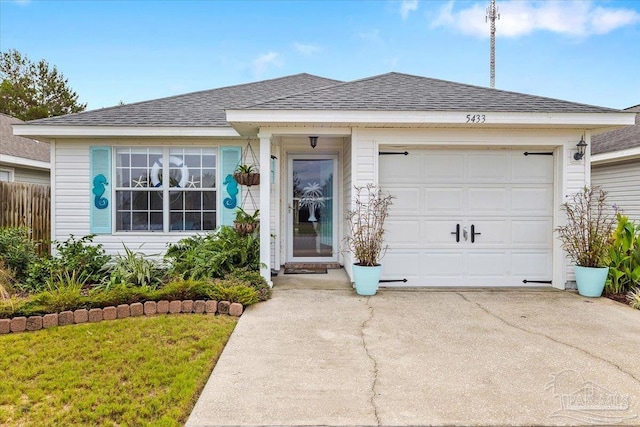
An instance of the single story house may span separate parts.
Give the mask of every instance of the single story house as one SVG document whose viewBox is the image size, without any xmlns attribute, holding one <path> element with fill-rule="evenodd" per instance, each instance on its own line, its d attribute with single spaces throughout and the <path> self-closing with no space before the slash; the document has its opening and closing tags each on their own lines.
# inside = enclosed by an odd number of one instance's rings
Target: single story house
<svg viewBox="0 0 640 427">
<path fill-rule="evenodd" d="M 635 126 L 626 127 L 596 135 L 592 139 L 591 175 L 592 183 L 601 186 L 608 194 L 608 200 L 616 205 L 631 219 L 640 221 L 640 104 L 623 110 L 636 113 Z"/>
<path fill-rule="evenodd" d="M 565 220 L 559 205 L 589 182 L 591 134 L 634 123 L 634 113 L 394 72 L 344 83 L 307 73 L 41 120 L 13 126 L 16 134 L 49 140 L 52 145 L 53 239 L 92 233 L 110 254 L 122 250 L 123 244 L 155 255 L 185 236 L 232 223 L 237 206 L 260 208 L 262 275 L 270 281 L 270 271 L 288 262 L 339 263 L 351 274 L 352 255 L 344 250 L 345 214 L 354 204 L 354 187 L 374 183 L 396 197 L 387 224 L 386 244 L 390 247 L 383 261 L 383 278 L 388 286 L 552 286 L 563 290 L 573 274 L 553 230 Z M 231 174 L 240 163 L 255 163 L 261 171 L 259 186 L 239 187 Z M 575 153 L 587 143 L 583 158 Z"/>
<path fill-rule="evenodd" d="M 39 184 L 49 184 L 50 180 L 50 148 L 48 143 L 20 136 L 13 135 L 12 125 L 24 123 L 22 120 L 0 113 L 0 181 L 10 181 Z"/>
</svg>

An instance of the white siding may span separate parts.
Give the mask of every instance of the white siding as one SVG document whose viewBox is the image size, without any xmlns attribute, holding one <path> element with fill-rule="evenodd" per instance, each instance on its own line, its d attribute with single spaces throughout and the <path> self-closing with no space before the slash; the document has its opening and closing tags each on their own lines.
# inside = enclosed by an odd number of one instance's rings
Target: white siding
<svg viewBox="0 0 640 427">
<path fill-rule="evenodd" d="M 601 186 L 604 190 L 608 192 L 608 202 L 612 204 L 616 204 L 622 211 L 626 215 L 632 220 L 640 221 L 640 161 L 636 160 L 624 163 L 609 163 L 592 167 L 591 178 L 593 184 Z"/>
<path fill-rule="evenodd" d="M 89 145 L 117 146 L 115 145 L 128 146 L 138 145 L 145 146 L 210 146 L 217 147 L 223 145 L 245 146 L 247 141 L 219 140 L 171 140 L 157 139 L 115 140 L 98 139 L 89 141 L 85 140 L 56 140 L 53 159 L 55 170 L 54 179 L 55 203 L 52 207 L 52 216 L 55 220 L 53 239 L 63 241 L 71 235 L 78 237 L 90 234 L 89 214 L 90 204 Z M 123 245 L 151 256 L 161 257 L 169 244 L 174 243 L 183 238 L 198 233 L 186 232 L 122 232 L 109 235 L 97 235 L 93 242 L 102 244 L 107 253 L 113 255 L 123 253 Z M 259 202 L 259 195 L 257 189 L 251 189 L 257 205 Z M 222 182 L 218 176 L 218 185 Z"/>
<path fill-rule="evenodd" d="M 50 184 L 50 175 L 49 171 L 35 170 L 37 169 L 19 168 L 17 166 L 14 170 L 14 181 L 19 182 L 37 184 Z"/>
</svg>

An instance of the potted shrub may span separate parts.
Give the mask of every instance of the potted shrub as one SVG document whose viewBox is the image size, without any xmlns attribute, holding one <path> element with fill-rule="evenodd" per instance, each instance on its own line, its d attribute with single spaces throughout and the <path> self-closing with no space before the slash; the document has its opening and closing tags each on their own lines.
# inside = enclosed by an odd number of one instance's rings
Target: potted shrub
<svg viewBox="0 0 640 427">
<path fill-rule="evenodd" d="M 609 269 L 608 264 L 609 247 L 616 222 L 616 208 L 606 205 L 606 193 L 599 187 L 585 187 L 582 191 L 574 195 L 571 200 L 563 204 L 560 208 L 567 214 L 567 224 L 556 229 L 563 247 L 575 265 L 574 269 L 579 294 L 588 297 L 598 297 L 602 295 Z"/>
<path fill-rule="evenodd" d="M 242 236 L 248 235 L 253 233 L 259 226 L 259 210 L 256 210 L 253 214 L 249 214 L 241 208 L 239 206 L 236 212 L 236 217 L 234 221 L 234 227 L 237 233 Z"/>
<path fill-rule="evenodd" d="M 260 181 L 260 173 L 256 169 L 254 165 L 242 164 L 238 166 L 233 174 L 234 179 L 241 185 L 248 186 L 259 185 Z"/>
<path fill-rule="evenodd" d="M 347 213 L 350 235 L 345 239 L 357 262 L 353 264 L 353 275 L 356 291 L 360 295 L 374 295 L 377 291 L 382 268 L 379 262 L 386 249 L 383 241 L 384 231 L 384 223 L 388 215 L 389 208 L 392 203 L 392 196 L 388 195 L 372 184 L 361 187 L 355 187 L 355 208 Z"/>
</svg>

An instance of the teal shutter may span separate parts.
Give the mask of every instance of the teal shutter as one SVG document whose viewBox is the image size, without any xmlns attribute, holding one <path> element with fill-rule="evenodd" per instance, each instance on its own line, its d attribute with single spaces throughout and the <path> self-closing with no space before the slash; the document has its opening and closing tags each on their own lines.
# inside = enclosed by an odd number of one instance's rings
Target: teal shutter
<svg viewBox="0 0 640 427">
<path fill-rule="evenodd" d="M 112 193 L 111 170 L 111 148 L 104 146 L 90 146 L 90 185 L 91 191 L 90 196 L 90 232 L 93 234 L 110 234 L 112 229 L 111 223 L 112 203 L 111 197 Z"/>
<path fill-rule="evenodd" d="M 222 205 L 220 209 L 220 225 L 233 225 L 233 221 L 235 217 L 236 208 L 240 205 L 241 196 L 240 191 L 240 187 L 233 177 L 233 173 L 238 165 L 242 154 L 242 147 L 221 147 L 221 170 L 222 188 L 221 195 Z"/>
</svg>

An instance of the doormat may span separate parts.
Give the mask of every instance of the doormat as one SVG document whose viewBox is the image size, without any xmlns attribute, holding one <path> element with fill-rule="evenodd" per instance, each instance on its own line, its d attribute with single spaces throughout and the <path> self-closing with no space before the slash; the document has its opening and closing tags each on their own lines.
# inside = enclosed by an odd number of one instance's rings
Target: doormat
<svg viewBox="0 0 640 427">
<path fill-rule="evenodd" d="M 298 268 L 288 267 L 290 268 L 285 268 L 284 273 L 285 274 L 327 274 L 327 268 Z"/>
</svg>

